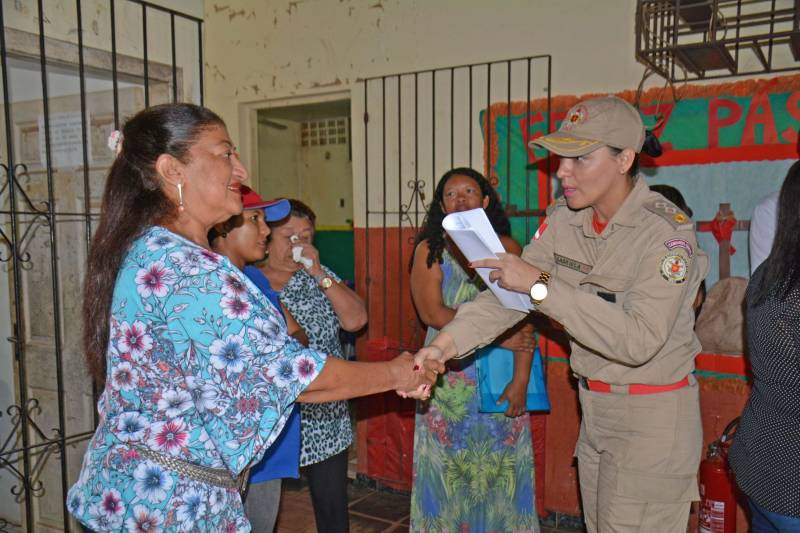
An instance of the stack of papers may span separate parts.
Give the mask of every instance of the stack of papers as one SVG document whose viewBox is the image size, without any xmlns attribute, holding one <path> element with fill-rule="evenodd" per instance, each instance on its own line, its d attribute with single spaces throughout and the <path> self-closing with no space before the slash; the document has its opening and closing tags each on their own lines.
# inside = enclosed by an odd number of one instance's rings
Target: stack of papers
<svg viewBox="0 0 800 533">
<path fill-rule="evenodd" d="M 482 208 L 449 214 L 444 219 L 442 225 L 449 236 L 458 247 L 469 262 L 482 259 L 498 259 L 497 253 L 505 253 L 505 249 Z M 490 282 L 489 274 L 493 269 L 485 268 L 475 269 L 488 287 L 505 307 L 523 312 L 527 312 L 533 309 L 529 295 L 503 289 L 495 282 Z"/>
</svg>

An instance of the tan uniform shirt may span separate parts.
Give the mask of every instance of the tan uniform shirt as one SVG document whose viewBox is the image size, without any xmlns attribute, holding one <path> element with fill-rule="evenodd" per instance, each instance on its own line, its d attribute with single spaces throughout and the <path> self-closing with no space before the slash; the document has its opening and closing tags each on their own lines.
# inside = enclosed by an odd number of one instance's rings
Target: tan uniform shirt
<svg viewBox="0 0 800 533">
<path fill-rule="evenodd" d="M 571 338 L 571 367 L 577 375 L 618 385 L 633 383 L 659 385 L 680 381 L 694 369 L 694 357 L 700 350 L 700 344 L 694 333 L 694 314 L 692 306 L 700 283 L 709 272 L 708 256 L 698 248 L 693 223 L 685 214 L 659 194 L 650 191 L 643 178 L 639 178 L 623 204 L 600 236 L 592 228 L 592 209 L 570 210 L 562 199 L 548 209 L 546 226 L 524 249 L 522 259 L 551 275 L 548 297 L 538 306 L 538 310 L 562 324 Z M 473 302 L 461 305 L 454 320 L 442 329 L 453 337 L 460 356 L 493 341 L 499 335 L 526 315 L 502 306 L 491 291 L 484 291 Z"/>
</svg>

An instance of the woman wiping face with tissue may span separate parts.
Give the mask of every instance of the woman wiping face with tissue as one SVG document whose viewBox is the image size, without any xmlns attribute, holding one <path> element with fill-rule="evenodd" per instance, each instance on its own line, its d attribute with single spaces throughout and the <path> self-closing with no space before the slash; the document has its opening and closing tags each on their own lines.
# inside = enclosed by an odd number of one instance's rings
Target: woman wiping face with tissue
<svg viewBox="0 0 800 533">
<path fill-rule="evenodd" d="M 302 264 L 304 268 L 308 269 L 312 268 L 314 264 L 313 260 L 307 257 L 303 256 L 303 246 L 298 244 L 300 241 L 299 235 L 294 234 L 289 237 L 290 243 L 295 244 L 292 247 L 292 257 L 295 262 Z"/>
<path fill-rule="evenodd" d="M 313 245 L 315 215 L 307 205 L 292 199 L 290 217 L 270 225 L 272 232 L 268 246 L 268 260 L 260 266 L 274 290 L 280 293 L 281 302 L 307 334 L 310 347 L 323 346 L 337 357 L 344 357 L 339 335 L 340 328 L 350 331 L 357 331 L 365 325 L 367 320 L 366 308 L 361 298 L 336 276 L 331 270 L 320 264 L 319 252 Z M 301 406 L 301 454 L 300 463 L 308 477 L 318 531 L 325 532 L 348 531 L 347 491 L 347 449 L 352 441 L 352 429 L 347 402 L 330 402 L 307 408 Z"/>
</svg>

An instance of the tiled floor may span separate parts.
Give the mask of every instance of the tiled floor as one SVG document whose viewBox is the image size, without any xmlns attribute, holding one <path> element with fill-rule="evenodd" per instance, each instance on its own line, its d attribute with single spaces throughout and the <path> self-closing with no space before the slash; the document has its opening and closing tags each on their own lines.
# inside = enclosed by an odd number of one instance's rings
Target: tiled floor
<svg viewBox="0 0 800 533">
<path fill-rule="evenodd" d="M 404 532 L 409 530 L 409 495 L 380 491 L 367 487 L 365 483 L 360 481 L 351 481 L 348 489 L 350 516 L 350 533 Z M 315 533 L 316 529 L 309 491 L 307 484 L 302 480 L 284 480 L 283 489 L 276 533 Z M 576 533 L 578 530 L 542 527 L 542 533 Z"/>
<path fill-rule="evenodd" d="M 350 533 L 395 532 L 408 531 L 409 498 L 405 495 L 377 491 L 367 488 L 363 484 L 351 482 L 348 488 L 350 515 Z M 314 517 L 308 486 L 301 480 L 284 480 L 283 489 L 276 533 L 316 533 Z"/>
</svg>

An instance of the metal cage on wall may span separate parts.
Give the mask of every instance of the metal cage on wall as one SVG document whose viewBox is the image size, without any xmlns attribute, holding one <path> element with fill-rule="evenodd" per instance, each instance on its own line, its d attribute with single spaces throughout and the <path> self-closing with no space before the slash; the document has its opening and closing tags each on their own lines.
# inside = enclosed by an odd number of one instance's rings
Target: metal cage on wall
<svg viewBox="0 0 800 533">
<path fill-rule="evenodd" d="M 529 139 L 550 132 L 554 125 L 550 111 L 552 59 L 548 54 L 373 77 L 362 80 L 353 90 L 353 157 L 356 204 L 364 208 L 356 214 L 356 246 L 357 284 L 368 305 L 370 320 L 368 337 L 387 338 L 391 349 L 412 349 L 420 344 L 422 331 L 411 301 L 408 274 L 415 236 L 423 221 L 439 180 L 446 171 L 458 167 L 471 167 L 483 173 L 496 188 L 511 220 L 513 236 L 521 243 L 529 240 L 551 196 L 551 160 L 527 149 Z"/>
<path fill-rule="evenodd" d="M 800 3 L 796 0 L 639 0 L 637 4 L 636 23 L 636 58 L 664 78 L 675 83 L 687 81 L 757 75 L 797 70 L 800 66 Z"/>
<path fill-rule="evenodd" d="M 107 147 L 107 137 L 126 117 L 147 106 L 174 101 L 202 102 L 202 19 L 139 0 L 20 0 L 3 2 L 0 11 L 0 60 L 3 98 L 0 205 L 0 270 L 5 277 L 0 287 L 0 375 L 0 532 L 81 530 L 67 513 L 66 491 L 76 479 L 86 445 L 97 422 L 95 406 L 97 396 L 84 365 L 81 344 L 81 286 L 93 225 L 97 221 L 105 176 L 115 154 Z"/>
</svg>

